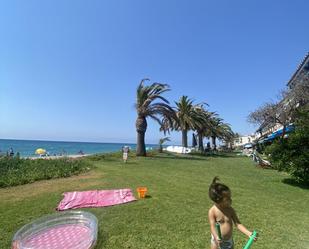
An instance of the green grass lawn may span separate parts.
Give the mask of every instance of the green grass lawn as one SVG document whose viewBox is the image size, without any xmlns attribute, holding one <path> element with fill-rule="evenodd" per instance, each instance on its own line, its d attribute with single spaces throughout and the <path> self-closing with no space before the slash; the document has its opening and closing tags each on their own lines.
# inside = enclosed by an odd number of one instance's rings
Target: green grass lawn
<svg viewBox="0 0 309 249">
<path fill-rule="evenodd" d="M 39 181 L 34 183 L 0 190 L 0 248 L 10 248 L 10 243 L 15 231 L 25 224 L 44 215 L 54 213 L 64 191 L 100 189 L 132 188 L 136 194 L 135 189 L 139 186 L 147 186 L 149 190 L 149 197 L 132 203 L 105 208 L 84 209 L 96 215 L 99 221 L 99 231 L 97 249 L 116 249 L 125 248 L 138 249 L 159 248 L 173 249 L 210 248 L 210 232 L 207 215 L 209 209 L 212 204 L 208 197 L 208 186 L 214 176 L 219 176 L 232 190 L 233 205 L 244 225 L 259 232 L 259 238 L 251 249 L 289 249 L 293 248 L 304 249 L 309 248 L 309 190 L 282 182 L 288 175 L 275 171 L 256 168 L 249 158 L 237 157 L 232 154 L 218 157 L 178 156 L 164 154 L 145 158 L 130 158 L 127 164 L 122 163 L 121 156 L 105 156 L 104 160 L 93 161 L 96 168 L 88 173 L 68 178 Z M 234 232 L 235 248 L 242 248 L 248 238 L 236 230 Z"/>
</svg>

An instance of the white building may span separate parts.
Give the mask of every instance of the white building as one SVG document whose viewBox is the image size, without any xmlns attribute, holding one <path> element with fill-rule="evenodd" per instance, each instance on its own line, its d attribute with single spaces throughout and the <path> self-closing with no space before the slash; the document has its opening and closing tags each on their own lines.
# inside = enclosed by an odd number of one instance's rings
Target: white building
<svg viewBox="0 0 309 249">
<path fill-rule="evenodd" d="M 244 145 L 248 143 L 252 143 L 256 138 L 255 135 L 246 135 L 244 136 L 240 136 L 234 139 L 233 146 L 235 147 L 239 147 Z"/>
<path fill-rule="evenodd" d="M 309 74 L 309 53 L 308 53 L 300 64 L 295 72 L 292 76 L 290 80 L 288 81 L 287 85 L 292 91 L 295 86 L 301 82 L 308 80 Z M 283 127 L 282 124 L 276 123 L 277 124 L 269 123 L 263 123 L 258 129 L 256 132 L 256 138 L 259 140 L 264 140 L 268 138 L 271 134 L 278 133 L 281 129 L 282 131 Z M 287 98 L 286 98 L 281 101 L 282 105 L 282 108 L 285 109 L 289 104 L 291 100 Z M 297 107 L 301 104 L 299 103 L 295 106 Z M 307 102 L 308 104 L 308 99 Z"/>
</svg>

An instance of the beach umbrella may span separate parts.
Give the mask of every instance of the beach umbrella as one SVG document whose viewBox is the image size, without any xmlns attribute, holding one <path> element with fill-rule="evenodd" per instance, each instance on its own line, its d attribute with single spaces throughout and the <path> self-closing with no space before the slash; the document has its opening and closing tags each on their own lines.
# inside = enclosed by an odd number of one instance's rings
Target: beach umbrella
<svg viewBox="0 0 309 249">
<path fill-rule="evenodd" d="M 46 154 L 46 150 L 41 148 L 37 148 L 39 149 L 36 149 L 35 154 L 42 155 L 42 154 Z"/>
<path fill-rule="evenodd" d="M 244 148 L 252 148 L 253 147 L 252 143 L 248 143 L 244 145 Z"/>
</svg>

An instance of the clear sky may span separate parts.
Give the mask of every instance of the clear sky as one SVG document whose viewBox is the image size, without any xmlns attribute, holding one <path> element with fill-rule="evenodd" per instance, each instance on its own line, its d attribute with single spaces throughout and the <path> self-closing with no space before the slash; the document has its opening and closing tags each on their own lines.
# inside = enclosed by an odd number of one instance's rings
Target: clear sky
<svg viewBox="0 0 309 249">
<path fill-rule="evenodd" d="M 0 4 L 0 138 L 55 140 L 68 141 L 136 142 L 135 122 L 136 114 L 134 107 L 136 89 L 141 79 L 147 77 L 156 82 L 168 83 L 172 90 L 164 96 L 175 106 L 174 102 L 182 95 L 187 95 L 197 102 L 208 102 L 210 110 L 217 111 L 224 120 L 232 125 L 233 131 L 244 134 L 251 133 L 256 129 L 246 122 L 247 114 L 265 102 L 275 98 L 278 93 L 286 84 L 309 49 L 309 0 L 251 0 L 223 0 L 219 1 L 201 0 L 190 1 L 172 0 L 147 1 L 143 0 L 99 0 L 95 1 L 63 0 L 26 1 L 2 0 Z M 146 143 L 155 143 L 164 135 L 159 133 L 157 124 L 150 120 L 146 136 Z M 181 133 L 172 133 L 172 143 L 180 143 Z"/>
</svg>

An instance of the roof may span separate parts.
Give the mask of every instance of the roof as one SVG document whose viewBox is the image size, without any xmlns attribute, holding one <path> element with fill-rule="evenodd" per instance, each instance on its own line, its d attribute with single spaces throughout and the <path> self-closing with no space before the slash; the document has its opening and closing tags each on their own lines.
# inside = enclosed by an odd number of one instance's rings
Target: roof
<svg viewBox="0 0 309 249">
<path fill-rule="evenodd" d="M 299 65 L 297 69 L 294 73 L 289 81 L 288 80 L 287 86 L 291 87 L 292 86 L 294 81 L 304 68 L 306 68 L 309 72 L 309 52 L 308 52 L 304 59 L 302 61 Z"/>
</svg>

